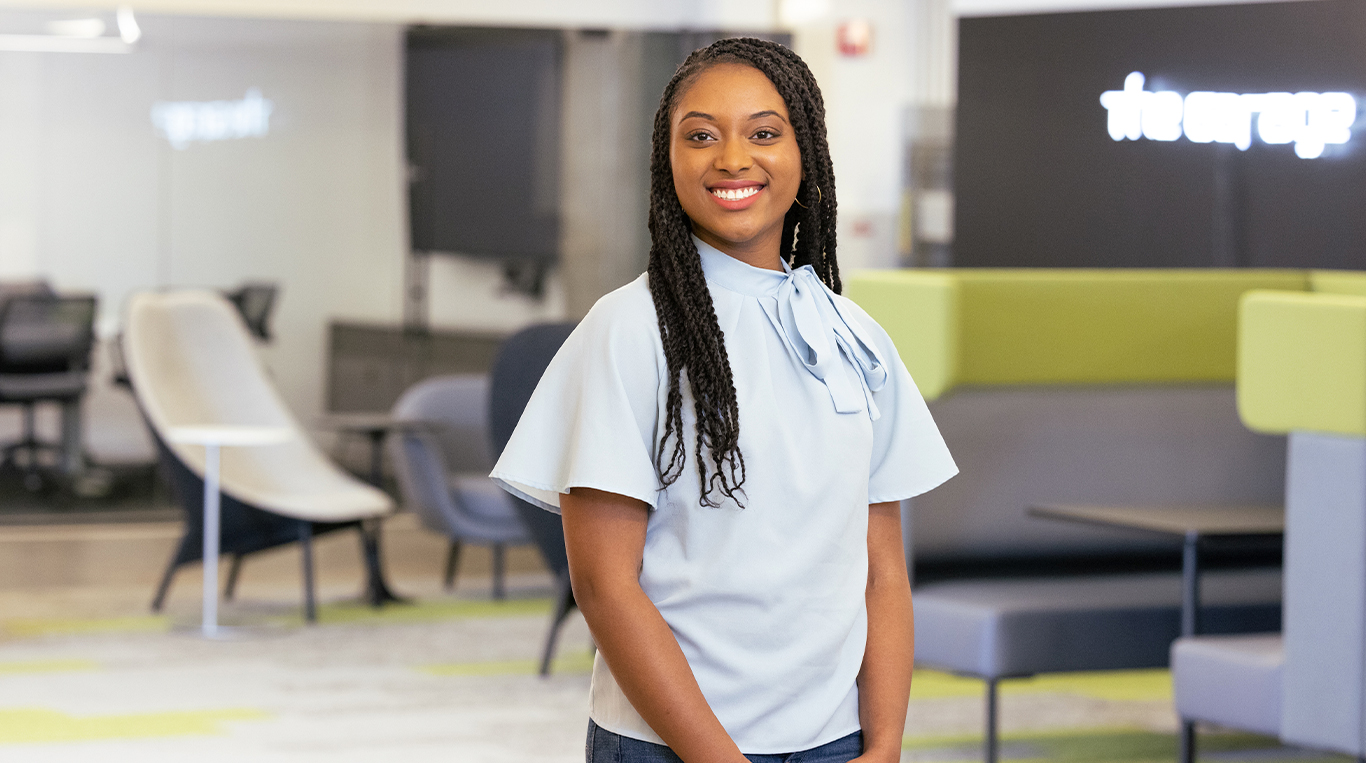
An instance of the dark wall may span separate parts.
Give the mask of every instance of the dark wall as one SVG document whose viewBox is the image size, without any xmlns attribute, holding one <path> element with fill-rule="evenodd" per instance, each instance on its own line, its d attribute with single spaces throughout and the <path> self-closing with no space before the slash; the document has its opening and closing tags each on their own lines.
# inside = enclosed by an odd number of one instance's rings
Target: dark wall
<svg viewBox="0 0 1366 763">
<path fill-rule="evenodd" d="M 1266 145 L 1255 137 L 1246 152 L 1229 144 L 1111 140 L 1099 97 L 1103 91 L 1122 89 L 1126 75 L 1139 70 L 1147 76 L 1147 90 L 1218 91 L 1241 93 L 1346 91 L 1366 105 L 1366 4 L 1353 0 L 1299 2 L 961 19 L 955 191 L 956 196 L 954 264 L 968 266 L 1275 266 L 1359 268 L 1366 264 L 1366 133 L 1366 118 L 1359 119 L 1350 143 L 1329 147 L 1319 159 L 1300 159 L 1289 145 Z"/>
</svg>

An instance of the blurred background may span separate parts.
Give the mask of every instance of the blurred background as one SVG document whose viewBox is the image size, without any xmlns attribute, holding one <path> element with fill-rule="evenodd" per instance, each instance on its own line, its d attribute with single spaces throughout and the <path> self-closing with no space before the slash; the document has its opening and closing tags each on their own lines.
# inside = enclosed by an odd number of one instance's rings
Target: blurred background
<svg viewBox="0 0 1366 763">
<path fill-rule="evenodd" d="M 649 130 L 662 88 L 689 52 L 726 36 L 756 36 L 791 46 L 820 81 L 839 188 L 839 257 L 850 295 L 889 329 L 964 470 L 946 489 L 903 506 L 922 646 L 903 760 L 1168 760 L 1201 752 L 1222 759 L 1272 761 L 1366 755 L 1361 682 L 1342 686 L 1350 718 L 1318 729 L 1292 654 L 1324 653 L 1320 642 L 1283 646 L 1279 632 L 1292 588 L 1348 579 L 1348 599 L 1313 605 L 1357 612 L 1344 632 L 1365 636 L 1366 560 L 1304 547 L 1331 566 L 1290 576 L 1287 505 L 1344 503 L 1340 537 L 1357 538 L 1364 505 L 1344 476 L 1287 480 L 1287 467 L 1366 440 L 1366 281 L 1366 159 L 1353 132 L 1366 79 L 1366 4 L 1358 0 L 1201 4 L 1167 0 L 157 0 L 134 4 L 30 0 L 0 3 L 0 653 L 0 760 L 377 760 L 565 761 L 580 760 L 592 640 L 572 607 L 557 520 L 501 493 L 484 477 L 551 353 L 598 298 L 646 268 Z M 1250 678 L 1199 650 L 1184 699 L 1170 669 L 1172 640 L 1210 632 L 1274 634 L 1247 647 L 1269 667 Z M 1361 678 L 1366 659 L 1349 643 L 1322 670 Z M 1304 325 L 1274 312 L 1289 294 L 1317 298 Z M 223 505 L 207 520 L 204 485 L 222 477 Z M 206 525 L 223 557 L 204 577 Z M 1278 291 L 1262 324 L 1249 293 Z M 1218 696 L 1261 696 L 1274 698 L 1226 710 Z M 203 590 L 224 598 L 210 627 Z"/>
</svg>

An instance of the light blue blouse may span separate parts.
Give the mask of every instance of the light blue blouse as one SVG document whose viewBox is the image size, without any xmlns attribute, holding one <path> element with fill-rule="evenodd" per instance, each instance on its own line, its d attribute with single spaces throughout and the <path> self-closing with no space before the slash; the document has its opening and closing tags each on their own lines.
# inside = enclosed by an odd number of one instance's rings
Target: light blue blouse
<svg viewBox="0 0 1366 763">
<path fill-rule="evenodd" d="M 555 512 L 561 496 L 573 487 L 595 488 L 637 498 L 650 506 L 640 583 L 671 628 L 712 710 L 744 753 L 789 753 L 822 745 L 859 729 L 856 680 L 865 648 L 868 505 L 918 496 L 957 473 L 955 465 L 921 397 L 886 333 L 856 304 L 827 290 L 809 266 L 783 272 L 753 268 L 695 239 L 732 367 L 740 414 L 740 448 L 745 461 L 744 506 L 703 507 L 693 453 L 693 402 L 685 380 L 683 410 L 688 461 L 678 481 L 662 489 L 654 462 L 666 412 L 668 373 L 646 276 L 602 298 L 574 331 L 547 370 L 491 476 L 511 492 Z M 600 727 L 634 738 L 663 743 L 630 705 L 600 656 L 594 668 L 590 715 Z"/>
</svg>

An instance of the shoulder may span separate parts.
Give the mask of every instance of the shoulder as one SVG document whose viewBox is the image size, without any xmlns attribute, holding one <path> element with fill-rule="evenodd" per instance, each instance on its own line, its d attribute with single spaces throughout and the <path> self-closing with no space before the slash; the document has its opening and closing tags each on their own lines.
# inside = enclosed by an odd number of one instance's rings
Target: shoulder
<svg viewBox="0 0 1366 763">
<path fill-rule="evenodd" d="M 577 341 L 583 344 L 585 349 L 600 348 L 636 352 L 649 350 L 663 353 L 653 299 L 649 290 L 647 276 L 643 273 L 640 277 L 600 298 L 583 319 L 575 331 Z"/>
</svg>

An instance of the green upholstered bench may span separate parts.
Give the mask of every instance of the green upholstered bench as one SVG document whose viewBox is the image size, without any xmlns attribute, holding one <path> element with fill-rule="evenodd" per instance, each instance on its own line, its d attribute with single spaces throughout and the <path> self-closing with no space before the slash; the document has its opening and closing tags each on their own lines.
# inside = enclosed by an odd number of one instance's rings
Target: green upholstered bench
<svg viewBox="0 0 1366 763">
<path fill-rule="evenodd" d="M 1284 439 L 1251 433 L 1237 420 L 1234 390 L 1239 298 L 1251 291 L 1366 293 L 1366 273 L 1331 271 L 1230 269 L 1212 270 L 909 269 L 856 272 L 846 279 L 846 293 L 887 330 L 935 414 L 963 474 L 917 502 L 911 531 L 920 561 L 1068 554 L 1079 555 L 1153 551 L 1166 546 L 1166 540 L 1026 518 L 1022 510 L 1032 503 L 1279 503 L 1283 490 Z"/>
<path fill-rule="evenodd" d="M 887 329 L 928 401 L 937 399 L 956 387 L 976 385 L 1080 385 L 1099 384 L 1232 383 L 1234 378 L 1238 299 L 1252 289 L 1307 290 L 1311 284 L 1308 272 L 1271 270 L 980 270 L 902 270 L 861 272 L 850 278 L 845 293 Z"/>
</svg>

